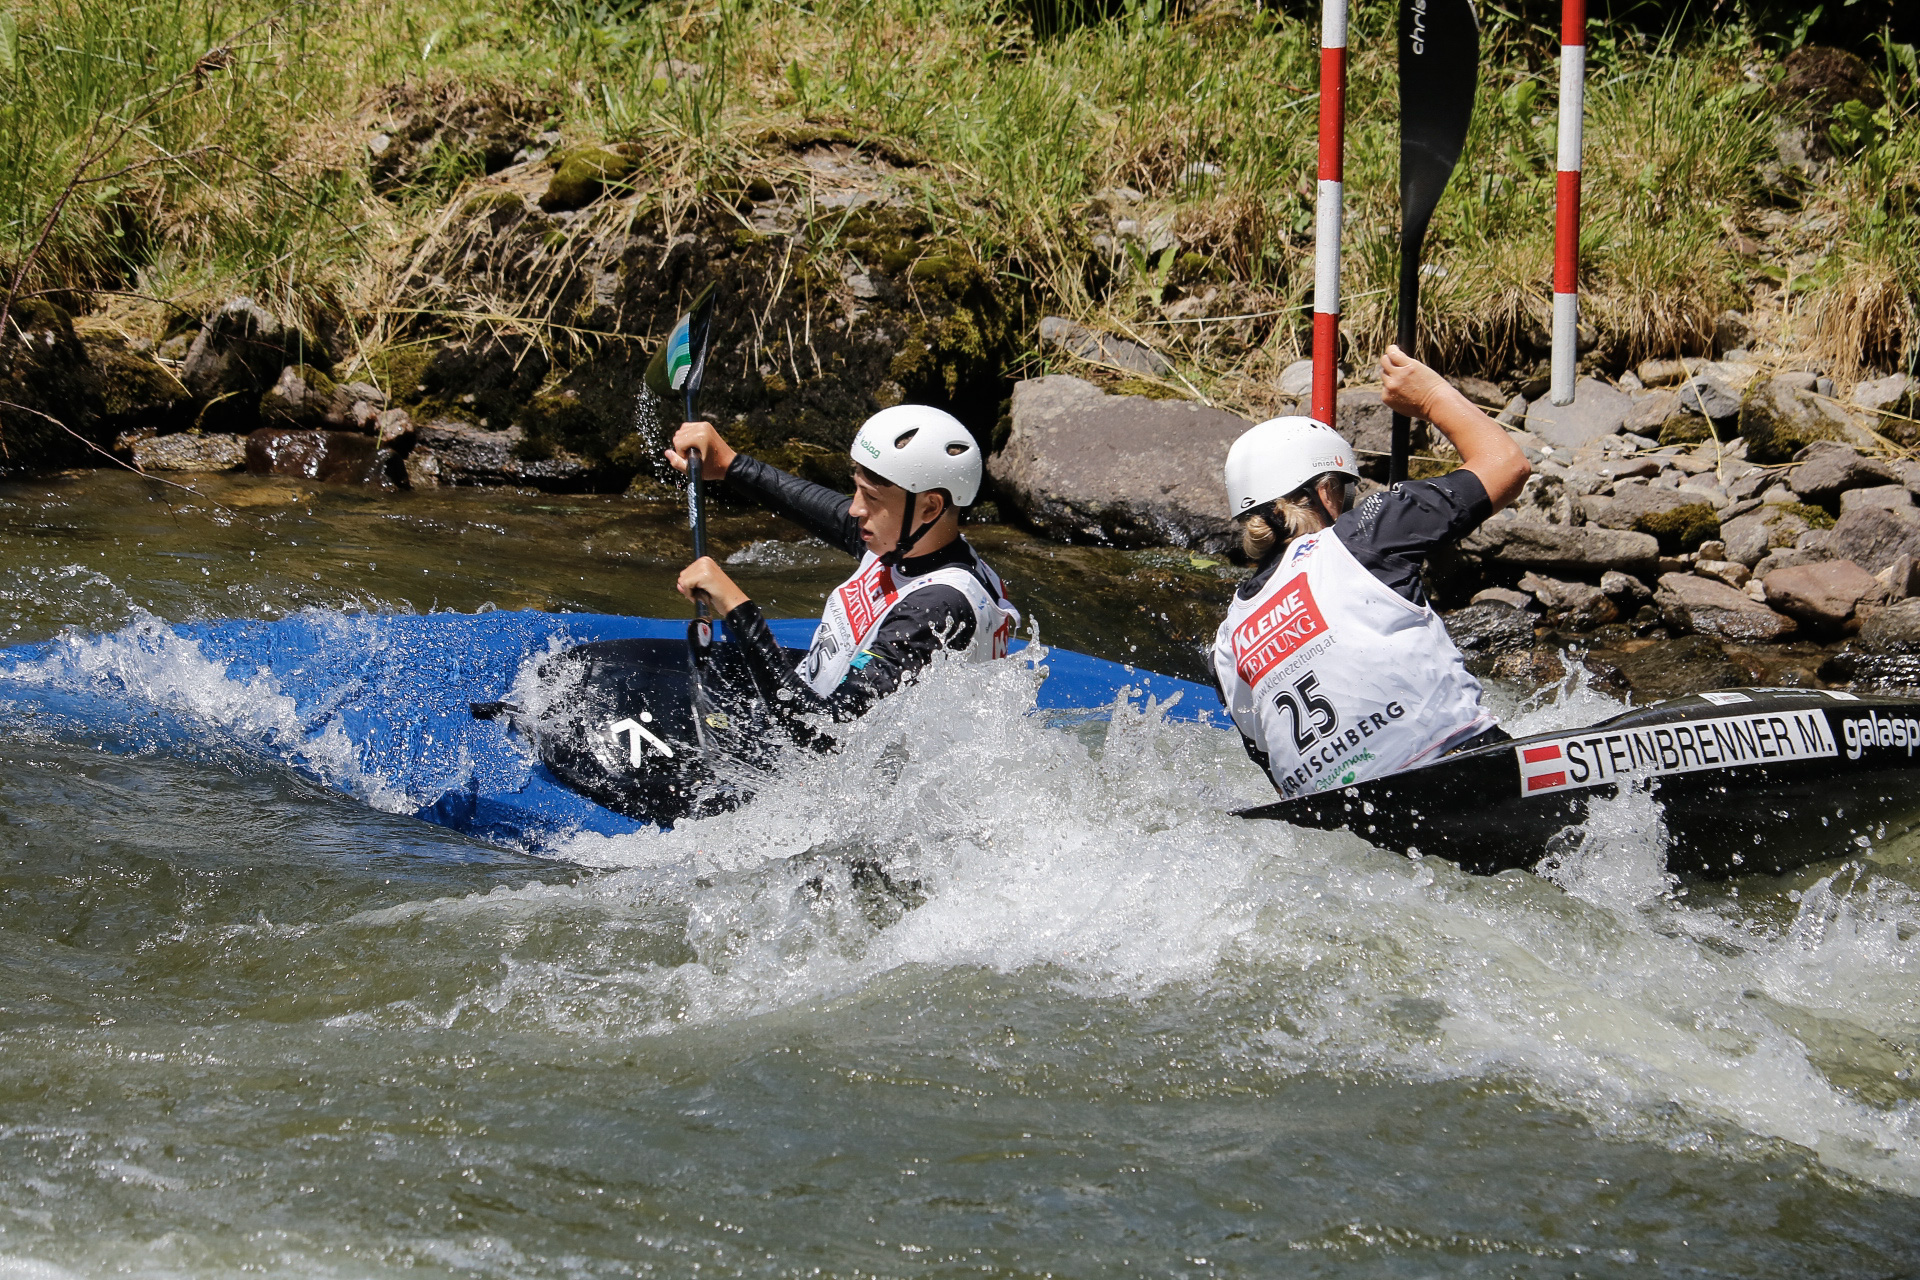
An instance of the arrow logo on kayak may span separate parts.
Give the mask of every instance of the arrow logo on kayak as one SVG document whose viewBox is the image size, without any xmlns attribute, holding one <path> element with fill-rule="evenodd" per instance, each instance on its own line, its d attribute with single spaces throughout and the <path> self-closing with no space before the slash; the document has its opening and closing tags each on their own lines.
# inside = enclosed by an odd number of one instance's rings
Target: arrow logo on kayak
<svg viewBox="0 0 1920 1280">
<path fill-rule="evenodd" d="M 640 767 L 645 763 L 642 742 L 650 743 L 666 757 L 671 758 L 675 755 L 671 746 L 643 727 L 643 723 L 651 723 L 652 717 L 649 712 L 641 711 L 638 721 L 629 717 L 609 724 L 607 731 L 618 743 L 622 734 L 629 734 L 630 761 L 633 766 Z"/>
</svg>

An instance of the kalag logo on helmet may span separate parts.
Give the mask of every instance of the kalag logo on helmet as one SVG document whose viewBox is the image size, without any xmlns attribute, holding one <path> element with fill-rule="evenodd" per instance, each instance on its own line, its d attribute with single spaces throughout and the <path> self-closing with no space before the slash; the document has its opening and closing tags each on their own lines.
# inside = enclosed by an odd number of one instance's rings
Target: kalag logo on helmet
<svg viewBox="0 0 1920 1280">
<path fill-rule="evenodd" d="M 873 457 L 877 458 L 880 456 L 880 452 L 876 446 L 869 440 L 863 438 L 859 442 L 864 449 Z"/>
</svg>

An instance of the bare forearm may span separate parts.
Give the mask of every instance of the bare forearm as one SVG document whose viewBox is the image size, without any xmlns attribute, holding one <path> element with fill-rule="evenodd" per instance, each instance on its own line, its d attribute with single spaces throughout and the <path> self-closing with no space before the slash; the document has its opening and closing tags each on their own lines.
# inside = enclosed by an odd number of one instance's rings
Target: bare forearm
<svg viewBox="0 0 1920 1280">
<path fill-rule="evenodd" d="M 1392 345 L 1382 358 L 1383 398 L 1392 410 L 1432 422 L 1461 455 L 1463 466 L 1481 480 L 1495 511 L 1509 504 L 1519 495 L 1532 471 L 1523 453 L 1502 428 L 1432 370 Z"/>
</svg>

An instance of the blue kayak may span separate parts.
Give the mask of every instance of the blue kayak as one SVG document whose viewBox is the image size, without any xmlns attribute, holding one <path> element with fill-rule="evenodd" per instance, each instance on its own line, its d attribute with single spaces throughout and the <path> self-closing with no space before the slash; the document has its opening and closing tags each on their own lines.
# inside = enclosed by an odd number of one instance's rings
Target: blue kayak
<svg viewBox="0 0 1920 1280">
<path fill-rule="evenodd" d="M 230 620 L 173 625 L 148 622 L 105 637 L 68 636 L 0 651 L 0 714 L 95 738 L 109 751 L 200 749 L 222 736 L 247 749 L 263 749 L 327 786 L 491 842 L 531 850 L 551 849 L 575 833 L 624 834 L 702 811 L 696 791 L 713 791 L 697 767 L 702 753 L 754 745 L 761 737 L 733 676 L 723 628 L 706 679 L 692 675 L 684 620 L 535 612 L 354 616 L 313 610 L 276 621 Z M 1166 701 L 1181 693 L 1172 717 L 1197 720 L 1217 703 L 1211 688 L 1057 648 L 1044 653 L 1037 711 L 1109 709 L 1125 688 Z M 571 692 L 537 711 L 511 701 L 529 671 Z M 771 623 L 782 646 L 804 648 L 815 626 L 809 619 Z M 660 790 L 622 788 L 625 773 L 689 793 L 677 805 Z M 721 790 L 705 797 L 722 806 L 747 798 Z"/>
</svg>

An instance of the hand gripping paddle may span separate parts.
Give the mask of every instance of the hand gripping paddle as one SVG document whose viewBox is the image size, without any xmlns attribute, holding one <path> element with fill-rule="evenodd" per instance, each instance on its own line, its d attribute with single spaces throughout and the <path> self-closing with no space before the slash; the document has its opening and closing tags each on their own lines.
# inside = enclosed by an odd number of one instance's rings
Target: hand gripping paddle
<svg viewBox="0 0 1920 1280">
<path fill-rule="evenodd" d="M 656 352 L 645 373 L 645 384 L 662 399 L 670 402 L 675 393 L 683 394 L 685 421 L 695 421 L 695 401 L 703 381 L 711 340 L 711 325 L 717 287 L 710 283 L 696 296 L 688 312 L 679 318 L 664 345 Z M 688 450 L 688 516 L 695 560 L 706 556 L 704 499 L 701 455 L 699 450 Z M 696 603 L 696 618 L 689 624 L 688 643 L 697 660 L 711 645 L 712 631 L 704 603 Z"/>
<path fill-rule="evenodd" d="M 1400 0 L 1399 51 L 1401 114 L 1401 256 L 1397 343 L 1410 357 L 1415 355 L 1421 251 L 1431 219 L 1462 152 L 1473 113 L 1479 55 L 1479 27 L 1472 0 Z M 1410 419 L 1397 413 L 1392 418 L 1390 482 L 1406 479 L 1410 445 Z"/>
</svg>

